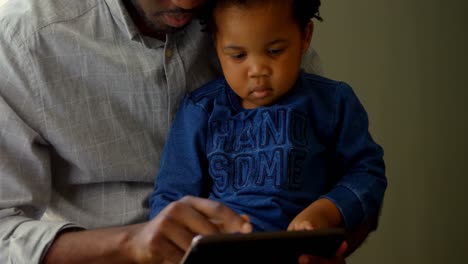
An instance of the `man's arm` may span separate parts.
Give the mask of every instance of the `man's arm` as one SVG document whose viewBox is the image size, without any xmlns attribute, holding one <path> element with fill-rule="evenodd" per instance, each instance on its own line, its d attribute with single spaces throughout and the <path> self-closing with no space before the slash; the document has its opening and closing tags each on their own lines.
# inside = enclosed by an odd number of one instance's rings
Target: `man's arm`
<svg viewBox="0 0 468 264">
<path fill-rule="evenodd" d="M 124 263 L 131 263 L 130 259 L 124 251 L 125 240 L 131 229 L 136 228 L 133 226 L 127 226 L 125 227 L 118 227 L 83 231 L 76 229 L 67 229 L 59 233 L 46 253 L 44 258 L 43 263 Z"/>
<path fill-rule="evenodd" d="M 150 222 L 134 225 L 86 231 L 64 232 L 59 235 L 48 251 L 44 259 L 44 263 L 130 263 L 161 263 L 168 261 L 176 263 L 180 261 L 190 244 L 193 237 L 198 234 L 206 235 L 222 232 L 238 232 L 247 233 L 252 231 L 252 226 L 244 218 L 220 203 L 206 199 L 187 196 L 178 201 L 172 203 L 163 210 Z"/>
<path fill-rule="evenodd" d="M 47 248 L 57 233 L 72 226 L 71 223 L 38 221 L 39 217 L 44 213 L 51 197 L 51 156 L 46 141 L 37 130 L 39 124 L 43 119 L 33 98 L 37 95 L 32 87 L 38 84 L 31 68 L 33 64 L 26 49 L 16 43 L 14 39 L 8 38 L 6 29 L 0 36 L 0 263 L 39 263 L 45 248 Z"/>
</svg>

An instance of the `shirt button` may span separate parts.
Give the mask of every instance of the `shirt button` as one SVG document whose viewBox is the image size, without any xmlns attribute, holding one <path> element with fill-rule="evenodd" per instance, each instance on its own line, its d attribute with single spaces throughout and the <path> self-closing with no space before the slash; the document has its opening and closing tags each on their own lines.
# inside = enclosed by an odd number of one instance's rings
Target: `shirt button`
<svg viewBox="0 0 468 264">
<path fill-rule="evenodd" d="M 172 55 L 172 50 L 170 49 L 166 49 L 165 53 L 166 57 L 171 57 Z"/>
</svg>

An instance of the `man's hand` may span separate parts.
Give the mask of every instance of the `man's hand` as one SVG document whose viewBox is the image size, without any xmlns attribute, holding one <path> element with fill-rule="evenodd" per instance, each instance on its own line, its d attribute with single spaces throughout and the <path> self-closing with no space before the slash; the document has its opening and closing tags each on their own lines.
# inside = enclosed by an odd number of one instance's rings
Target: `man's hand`
<svg viewBox="0 0 468 264">
<path fill-rule="evenodd" d="M 227 207 L 218 202 L 200 198 L 192 197 L 185 197 L 180 200 L 172 203 L 158 214 L 153 220 L 147 223 L 135 226 L 133 231 L 130 236 L 128 247 L 133 259 L 138 263 L 161 263 L 165 262 L 178 263 L 182 258 L 185 252 L 189 247 L 193 237 L 199 234 L 206 235 L 221 233 L 232 233 L 237 232 L 248 233 L 252 231 L 252 227 L 247 217 L 239 215 Z"/>
</svg>

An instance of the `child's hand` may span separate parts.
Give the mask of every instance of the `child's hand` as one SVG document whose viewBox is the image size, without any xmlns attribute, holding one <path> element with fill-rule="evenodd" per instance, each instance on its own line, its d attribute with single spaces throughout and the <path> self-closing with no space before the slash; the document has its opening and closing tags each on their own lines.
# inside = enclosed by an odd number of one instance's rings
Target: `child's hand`
<svg viewBox="0 0 468 264">
<path fill-rule="evenodd" d="M 311 221 L 307 220 L 298 220 L 296 217 L 289 225 L 287 229 L 289 231 L 308 230 L 318 229 L 320 227 L 316 227 Z"/>
<path fill-rule="evenodd" d="M 337 227 L 342 224 L 342 218 L 341 214 L 338 209 L 334 204 L 334 203 L 327 199 L 321 198 L 314 202 L 306 208 L 301 212 L 292 220 L 287 229 L 288 231 L 293 230 L 309 230 L 316 229 Z"/>
<path fill-rule="evenodd" d="M 297 215 L 291 222 L 288 227 L 287 231 L 296 230 L 308 230 L 338 227 L 342 225 L 342 217 L 337 207 L 328 199 L 323 198 L 314 202 Z M 298 264 L 344 264 L 345 262 L 343 257 L 344 253 L 347 249 L 347 243 L 345 241 L 337 251 L 335 257 L 331 258 L 324 258 L 316 256 L 306 255 L 301 255 L 298 260 Z"/>
</svg>

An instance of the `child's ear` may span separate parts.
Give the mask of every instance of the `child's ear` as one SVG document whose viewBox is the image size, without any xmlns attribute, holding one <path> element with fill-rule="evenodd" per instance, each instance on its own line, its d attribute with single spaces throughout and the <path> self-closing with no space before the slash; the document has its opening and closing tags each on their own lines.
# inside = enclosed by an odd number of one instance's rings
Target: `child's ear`
<svg viewBox="0 0 468 264">
<path fill-rule="evenodd" d="M 310 21 L 306 26 L 304 30 L 304 35 L 303 42 L 302 53 L 305 53 L 308 49 L 311 42 L 314 28 L 314 24 L 312 20 L 310 20 Z"/>
</svg>

